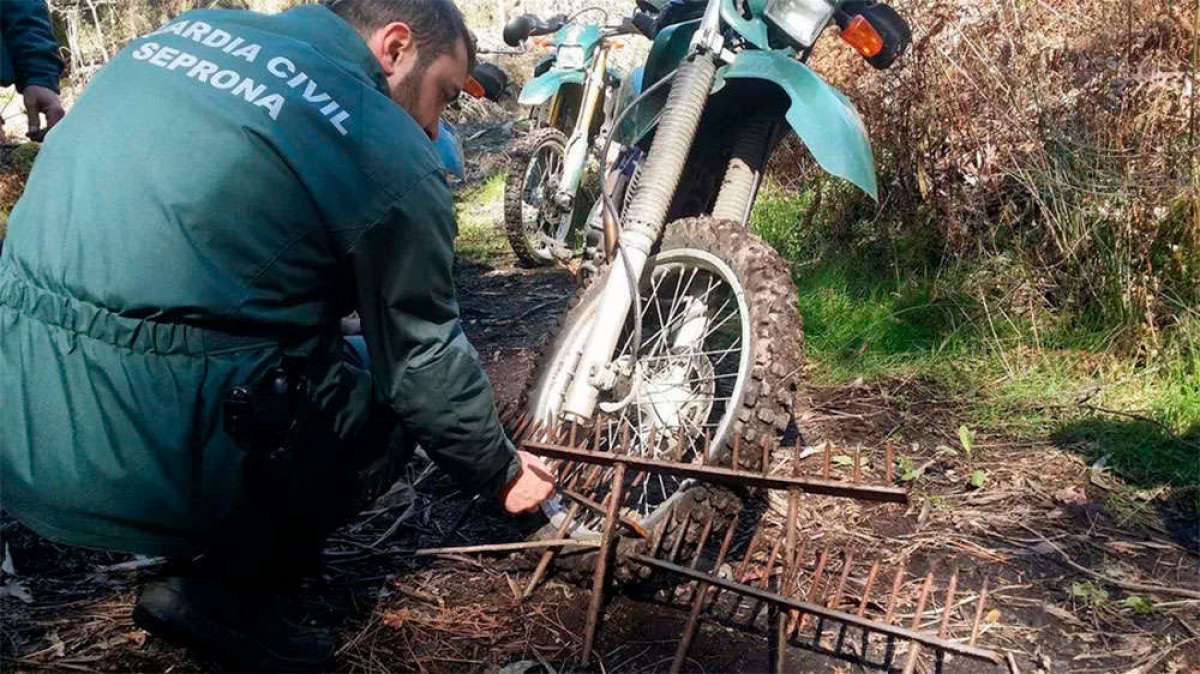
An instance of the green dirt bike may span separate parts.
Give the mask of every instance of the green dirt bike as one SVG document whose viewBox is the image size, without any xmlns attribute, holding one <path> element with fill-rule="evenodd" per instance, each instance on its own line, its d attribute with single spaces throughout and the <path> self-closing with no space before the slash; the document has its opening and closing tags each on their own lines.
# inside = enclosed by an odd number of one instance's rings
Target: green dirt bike
<svg viewBox="0 0 1200 674">
<path fill-rule="evenodd" d="M 604 258 L 594 282 L 582 287 L 538 360 L 521 402 L 526 415 L 543 424 L 573 424 L 612 443 L 625 437 L 629 453 L 660 459 L 729 466 L 735 447 L 740 468 L 758 470 L 790 422 L 801 369 L 803 336 L 787 262 L 746 227 L 764 167 L 774 147 L 789 128 L 799 136 L 818 165 L 878 198 L 874 161 L 864 124 L 851 102 L 805 65 L 816 42 L 830 24 L 876 68 L 888 68 L 908 48 L 912 31 L 888 5 L 871 1 L 801 0 L 675 0 L 658 4 L 642 0 L 631 21 L 654 42 L 645 65 L 626 78 L 619 93 L 609 144 L 622 148 L 593 216 L 605 220 Z M 642 478 L 627 476 L 626 509 L 650 531 L 686 497 L 692 485 L 650 473 Z M 573 531 L 591 532 L 595 517 Z M 551 506 L 552 522 L 563 515 Z"/>
<path fill-rule="evenodd" d="M 517 102 L 532 107 L 538 127 L 514 148 L 506 182 L 504 218 L 507 237 L 519 261 L 526 266 L 544 266 L 573 257 L 583 245 L 580 230 L 585 214 L 576 211 L 582 196 L 595 139 L 605 136 L 603 126 L 615 99 L 614 93 L 622 81 L 618 73 L 608 65 L 609 51 L 619 44 L 613 38 L 635 32 L 633 25 L 605 26 L 579 23 L 573 20 L 587 11 L 608 14 L 599 8 L 587 8 L 570 17 L 560 16 L 543 21 L 527 14 L 514 19 L 504 28 L 504 41 L 515 48 L 533 36 L 553 36 L 546 43 L 554 48 L 553 53 L 540 61 L 534 69 L 534 77 L 524 85 Z"/>
</svg>

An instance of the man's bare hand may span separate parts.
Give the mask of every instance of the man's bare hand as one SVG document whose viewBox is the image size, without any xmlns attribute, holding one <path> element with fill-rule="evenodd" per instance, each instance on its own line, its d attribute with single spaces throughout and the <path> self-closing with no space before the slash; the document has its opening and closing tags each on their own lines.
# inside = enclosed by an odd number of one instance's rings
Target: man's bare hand
<svg viewBox="0 0 1200 674">
<path fill-rule="evenodd" d="M 28 122 L 28 135 L 30 139 L 39 141 L 44 137 L 45 133 L 55 126 L 65 115 L 59 96 L 53 90 L 35 85 L 29 85 L 23 91 L 24 101 Z M 43 114 L 46 119 L 46 124 L 43 130 L 41 118 Z"/>
<path fill-rule="evenodd" d="M 517 455 L 521 462 L 521 470 L 515 479 L 501 490 L 500 499 L 506 512 L 513 514 L 535 512 L 539 506 L 554 493 L 554 476 L 539 458 L 524 451 L 518 451 Z"/>
</svg>

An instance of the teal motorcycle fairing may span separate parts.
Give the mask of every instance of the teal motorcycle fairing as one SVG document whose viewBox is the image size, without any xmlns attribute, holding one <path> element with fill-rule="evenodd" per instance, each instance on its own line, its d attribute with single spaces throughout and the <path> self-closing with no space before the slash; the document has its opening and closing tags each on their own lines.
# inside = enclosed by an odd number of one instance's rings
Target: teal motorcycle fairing
<svg viewBox="0 0 1200 674">
<path fill-rule="evenodd" d="M 544 103 L 554 96 L 564 84 L 583 84 L 603 34 L 599 26 L 572 23 L 564 26 L 555 33 L 551 41 L 556 51 L 563 47 L 581 47 L 584 52 L 584 62 L 582 68 L 560 68 L 555 61 L 551 67 L 527 82 L 519 94 L 518 103 L 524 106 L 536 106 Z M 538 64 L 540 68 L 545 59 Z M 556 59 L 551 55 L 548 59 Z"/>
</svg>

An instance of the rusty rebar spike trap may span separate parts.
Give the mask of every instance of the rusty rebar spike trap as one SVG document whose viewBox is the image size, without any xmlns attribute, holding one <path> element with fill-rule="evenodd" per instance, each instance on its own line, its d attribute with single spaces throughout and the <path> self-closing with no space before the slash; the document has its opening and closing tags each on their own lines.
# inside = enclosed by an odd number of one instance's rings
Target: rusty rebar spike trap
<svg viewBox="0 0 1200 674">
<path fill-rule="evenodd" d="M 703 549 L 712 530 L 715 515 L 705 521 L 690 565 L 693 570 L 697 569 L 703 555 Z M 694 592 L 699 590 L 701 586 L 699 580 L 692 589 Z"/>
<path fill-rule="evenodd" d="M 694 636 L 710 584 L 703 580 L 697 580 L 697 592 L 693 599 L 690 613 L 670 668 L 670 674 L 679 674 Z M 717 555 L 713 570 L 716 575 L 722 566 L 732 540 L 737 523 L 738 517 L 734 516 L 728 524 L 725 536 Z"/>
<path fill-rule="evenodd" d="M 894 450 L 890 443 L 885 446 L 885 485 L 891 485 L 894 481 Z"/>
<path fill-rule="evenodd" d="M 778 490 L 799 489 L 807 493 L 882 502 L 908 503 L 908 492 L 904 488 L 857 484 L 828 480 L 764 474 L 760 472 L 734 470 L 722 467 L 665 461 L 643 457 L 574 449 L 560 445 L 532 442 L 524 442 L 522 448 L 534 454 L 550 458 L 564 458 L 589 463 L 597 463 L 609 465 L 624 464 L 631 470 L 656 472 L 708 482 Z"/>
<path fill-rule="evenodd" d="M 603 604 L 607 573 L 608 559 L 617 522 L 620 505 L 623 499 L 623 487 L 626 465 L 620 462 L 616 467 L 602 533 L 593 576 L 592 590 L 587 618 L 582 656 L 582 663 L 587 666 L 590 662 Z"/>
<path fill-rule="evenodd" d="M 953 571 L 948 585 L 941 624 L 939 630 L 939 638 L 946 638 L 949 624 L 950 616 L 953 611 L 959 572 L 956 566 Z"/>
<path fill-rule="evenodd" d="M 918 630 L 920 623 L 932 585 L 933 577 L 932 571 L 927 573 L 919 595 L 917 605 L 912 620 L 910 628 L 914 632 Z M 913 674 L 919 658 L 921 648 L 919 643 L 914 641 L 910 643 L 910 648 L 905 666 L 903 670 L 903 674 Z"/>
<path fill-rule="evenodd" d="M 976 644 L 981 622 L 988 596 L 988 578 L 985 577 L 980 594 L 977 605 L 970 638 L 969 645 L 974 646 Z"/>
<path fill-rule="evenodd" d="M 903 579 L 906 573 L 908 562 L 907 557 L 896 571 L 893 581 L 892 588 L 885 613 L 884 622 L 890 624 L 892 620 L 896 603 L 902 584 Z"/>
<path fill-rule="evenodd" d="M 823 460 L 822 475 L 822 479 L 829 480 L 830 476 L 832 458 L 831 453 L 831 446 L 827 440 L 824 444 Z"/>
<path fill-rule="evenodd" d="M 764 476 L 770 474 L 771 464 L 771 453 L 770 444 L 767 442 L 763 442 L 762 447 L 762 455 L 761 459 L 762 465 L 761 471 Z"/>
<path fill-rule="evenodd" d="M 830 608 L 838 608 L 842 601 L 844 594 L 844 590 L 852 567 L 854 562 L 854 554 L 852 551 L 847 553 L 843 563 L 843 567 L 841 575 L 835 591 L 829 604 Z"/>
<path fill-rule="evenodd" d="M 688 529 L 691 523 L 692 512 L 690 509 L 685 515 L 682 525 L 677 529 L 675 539 L 672 544 L 668 559 L 672 562 L 676 561 L 680 547 L 686 535 Z"/>
<path fill-rule="evenodd" d="M 757 584 L 758 589 L 763 590 L 767 589 L 770 581 L 774 574 L 774 569 L 782 541 L 778 537 L 772 546 L 763 574 Z M 748 624 L 752 626 L 756 620 L 758 614 L 763 607 L 763 599 L 756 599 L 754 604 L 748 617 Z"/>
<path fill-rule="evenodd" d="M 935 634 L 920 632 L 900 626 L 857 617 L 853 614 L 806 602 L 758 587 L 740 583 L 659 559 L 638 554 L 632 554 L 627 558 L 633 562 L 672 573 L 693 580 L 700 580 L 761 602 L 766 602 L 784 609 L 794 609 L 807 614 L 812 614 L 863 629 L 896 638 L 917 642 L 936 649 L 998 664 L 1002 662 L 1000 655 L 993 651 L 950 640 L 940 639 Z"/>
<path fill-rule="evenodd" d="M 812 580 L 806 595 L 806 601 L 813 604 L 817 596 L 818 589 L 823 577 L 824 569 L 828 559 L 828 547 L 826 544 L 819 556 Z M 802 614 L 796 627 L 796 631 L 803 631 L 805 625 L 807 621 L 807 615 Z M 789 630 L 788 638 L 794 632 Z M 819 632 L 817 638 L 819 641 Z"/>
<path fill-rule="evenodd" d="M 864 585 L 860 601 L 856 615 L 861 618 L 864 617 L 870 594 L 873 585 L 880 567 L 880 562 L 877 560 L 873 562 Z"/>
<path fill-rule="evenodd" d="M 861 482 L 861 446 L 856 446 L 853 462 L 852 482 L 857 483 Z"/>
</svg>

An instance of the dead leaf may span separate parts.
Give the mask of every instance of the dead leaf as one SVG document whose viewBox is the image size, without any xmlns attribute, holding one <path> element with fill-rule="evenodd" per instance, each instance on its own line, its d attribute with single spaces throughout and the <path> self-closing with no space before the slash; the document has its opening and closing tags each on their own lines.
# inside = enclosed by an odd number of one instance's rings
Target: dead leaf
<svg viewBox="0 0 1200 674">
<path fill-rule="evenodd" d="M 1089 500 L 1083 487 L 1079 486 L 1069 486 L 1054 492 L 1053 497 L 1058 502 L 1067 505 L 1079 505 L 1085 503 Z"/>
<path fill-rule="evenodd" d="M 993 608 L 986 613 L 984 617 L 984 622 L 991 624 L 998 623 L 1001 618 L 1001 612 L 997 609 Z"/>
</svg>

